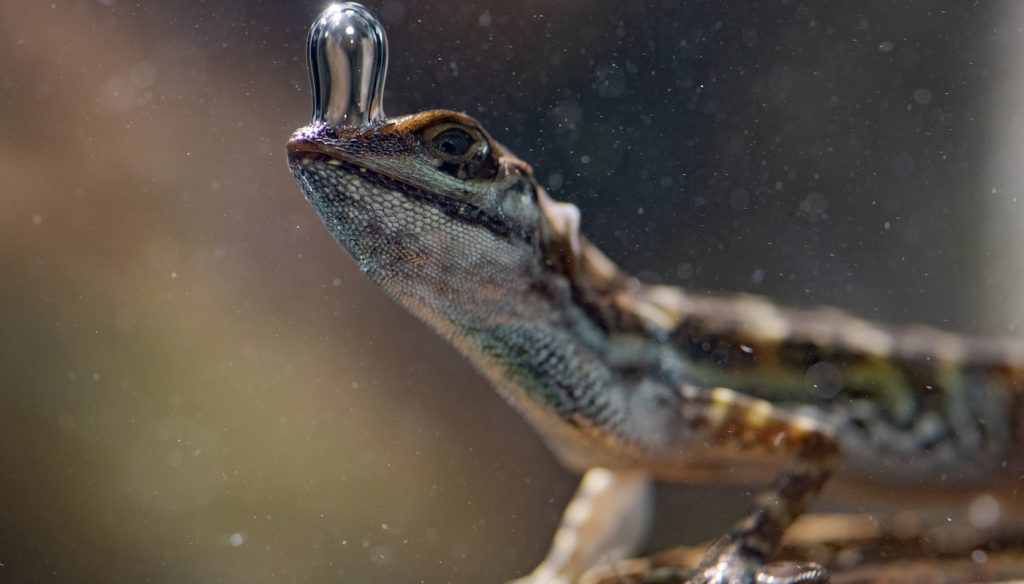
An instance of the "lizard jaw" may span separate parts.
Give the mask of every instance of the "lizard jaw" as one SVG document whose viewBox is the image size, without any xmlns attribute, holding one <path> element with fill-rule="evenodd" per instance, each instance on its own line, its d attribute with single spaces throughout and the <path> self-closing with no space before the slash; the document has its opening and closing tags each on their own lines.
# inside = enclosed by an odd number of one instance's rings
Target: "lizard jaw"
<svg viewBox="0 0 1024 584">
<path fill-rule="evenodd" d="M 352 164 L 356 164 L 355 160 L 345 157 L 337 148 L 325 143 L 318 139 L 318 135 L 323 131 L 323 127 L 317 126 L 309 126 L 296 131 L 288 141 L 287 146 L 289 165 L 301 164 L 304 160 L 343 160 Z"/>
</svg>

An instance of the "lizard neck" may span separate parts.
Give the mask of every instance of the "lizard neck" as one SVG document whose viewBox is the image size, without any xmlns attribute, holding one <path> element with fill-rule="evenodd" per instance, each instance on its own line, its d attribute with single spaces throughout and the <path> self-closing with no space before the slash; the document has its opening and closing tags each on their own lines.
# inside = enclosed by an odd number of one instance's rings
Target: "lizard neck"
<svg viewBox="0 0 1024 584">
<path fill-rule="evenodd" d="M 676 328 L 692 303 L 685 292 L 678 287 L 646 285 L 622 270 L 585 237 L 580 233 L 580 211 L 572 204 L 554 201 L 541 187 L 537 186 L 537 197 L 541 215 L 541 248 L 545 258 L 545 264 L 569 283 L 575 304 L 590 317 L 594 324 L 610 334 L 625 333 L 637 333 L 657 339 L 665 338 L 666 333 Z"/>
</svg>

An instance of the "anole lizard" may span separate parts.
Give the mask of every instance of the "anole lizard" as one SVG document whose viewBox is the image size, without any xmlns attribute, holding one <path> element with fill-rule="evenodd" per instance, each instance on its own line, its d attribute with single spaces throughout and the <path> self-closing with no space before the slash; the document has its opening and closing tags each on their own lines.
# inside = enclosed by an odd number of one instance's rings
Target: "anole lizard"
<svg viewBox="0 0 1024 584">
<path fill-rule="evenodd" d="M 316 104 L 313 123 L 295 132 L 288 144 L 290 169 L 328 229 L 372 281 L 461 352 L 534 427 L 567 468 L 586 474 L 545 562 L 523 582 L 542 584 L 569 582 L 589 565 L 630 552 L 645 531 L 651 480 L 769 483 L 753 500 L 753 511 L 711 547 L 689 582 L 825 582 L 828 575 L 814 564 L 780 567 L 768 563 L 786 529 L 829 480 L 919 492 L 986 488 L 1005 494 L 1005 504 L 1021 507 L 1024 469 L 1024 344 L 971 341 L 927 328 L 895 329 L 872 324 L 830 309 L 786 309 L 752 296 L 713 297 L 692 294 L 675 287 L 645 285 L 619 269 L 580 233 L 577 207 L 552 200 L 534 177 L 531 167 L 502 146 L 472 117 L 445 109 L 389 119 L 379 109 L 383 75 L 338 93 L 337 67 L 324 66 L 321 41 L 338 28 L 335 22 L 311 33 L 311 62 Z M 366 79 L 379 56 L 361 45 L 348 54 L 352 79 Z"/>
</svg>

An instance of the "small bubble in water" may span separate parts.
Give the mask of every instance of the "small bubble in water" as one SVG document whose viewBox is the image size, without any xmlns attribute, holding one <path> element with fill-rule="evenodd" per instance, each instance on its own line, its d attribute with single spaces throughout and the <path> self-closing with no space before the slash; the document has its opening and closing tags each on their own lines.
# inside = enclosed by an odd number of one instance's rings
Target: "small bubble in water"
<svg viewBox="0 0 1024 584">
<path fill-rule="evenodd" d="M 378 546 L 371 551 L 370 561 L 380 566 L 386 566 L 392 564 L 394 554 L 390 547 L 384 546 Z"/>
<path fill-rule="evenodd" d="M 924 105 L 930 103 L 932 100 L 933 95 L 928 89 L 924 88 L 917 88 L 913 93 L 913 97 L 915 101 L 919 104 Z"/>
<path fill-rule="evenodd" d="M 560 189 L 564 183 L 564 179 L 563 175 L 559 172 L 552 172 L 548 178 L 548 188 L 553 191 Z"/>
<path fill-rule="evenodd" d="M 982 529 L 989 528 L 997 524 L 1001 516 L 1001 510 L 999 501 L 990 495 L 979 495 L 971 501 L 968 507 L 968 518 L 970 522 L 975 528 Z"/>
</svg>

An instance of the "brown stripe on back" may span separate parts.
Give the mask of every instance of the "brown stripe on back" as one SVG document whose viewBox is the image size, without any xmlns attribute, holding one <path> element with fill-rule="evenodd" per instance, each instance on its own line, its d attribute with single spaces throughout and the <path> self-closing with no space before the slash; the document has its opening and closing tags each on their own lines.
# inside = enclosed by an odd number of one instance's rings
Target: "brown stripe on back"
<svg viewBox="0 0 1024 584">
<path fill-rule="evenodd" d="M 952 399 L 991 399 L 1006 406 L 1007 423 L 1013 444 L 1024 450 L 1024 343 L 1008 341 L 971 341 L 928 327 L 885 328 L 831 309 L 806 310 L 777 308 L 761 299 L 748 297 L 691 297 L 678 326 L 669 333 L 669 342 L 690 362 L 707 366 L 696 373 L 703 383 L 730 384 L 736 389 L 776 401 L 860 398 L 876 401 L 886 422 L 903 429 L 913 428 L 923 412 L 935 412 L 952 426 L 956 424 L 949 417 Z M 841 385 L 836 392 L 816 393 L 816 378 L 805 377 L 809 369 L 820 363 L 827 363 L 840 373 Z M 963 386 L 968 377 L 980 378 L 983 385 Z M 985 434 L 984 423 L 979 421 L 978 430 Z"/>
<path fill-rule="evenodd" d="M 747 369 L 755 367 L 755 358 L 766 353 L 764 350 L 758 351 L 755 345 L 739 337 L 736 329 L 728 330 L 724 327 L 712 331 L 706 321 L 691 316 L 683 319 L 679 326 L 670 334 L 669 341 L 689 359 L 722 368 L 739 369 Z"/>
</svg>

